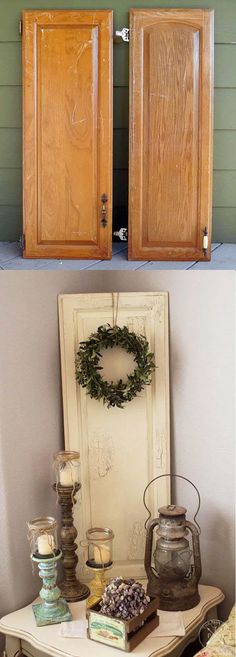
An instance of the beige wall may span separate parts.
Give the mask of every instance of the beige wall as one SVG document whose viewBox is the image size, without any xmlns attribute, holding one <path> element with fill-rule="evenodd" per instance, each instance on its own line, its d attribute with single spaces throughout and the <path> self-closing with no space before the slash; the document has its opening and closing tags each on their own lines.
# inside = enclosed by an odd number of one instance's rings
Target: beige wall
<svg viewBox="0 0 236 657">
<path fill-rule="evenodd" d="M 53 479 L 51 465 L 53 452 L 63 445 L 62 413 L 58 337 L 57 298 L 58 293 L 116 291 L 167 290 L 170 294 L 171 418 L 172 470 L 193 479 L 201 491 L 202 503 L 199 519 L 202 529 L 201 544 L 203 567 L 203 582 L 219 585 L 226 595 L 223 617 L 233 602 L 234 560 L 233 530 L 234 486 L 234 457 L 235 424 L 234 411 L 235 360 L 235 274 L 231 272 L 76 272 L 1 272 L 0 281 L 0 472 L 1 480 L 0 497 L 1 559 L 0 563 L 1 601 L 0 614 L 4 614 L 30 601 L 39 588 L 37 575 L 32 576 L 26 532 L 26 521 L 37 514 L 55 514 L 55 496 L 50 487 Z M 190 514 L 194 507 L 194 498 L 186 488 L 183 496 Z"/>
</svg>

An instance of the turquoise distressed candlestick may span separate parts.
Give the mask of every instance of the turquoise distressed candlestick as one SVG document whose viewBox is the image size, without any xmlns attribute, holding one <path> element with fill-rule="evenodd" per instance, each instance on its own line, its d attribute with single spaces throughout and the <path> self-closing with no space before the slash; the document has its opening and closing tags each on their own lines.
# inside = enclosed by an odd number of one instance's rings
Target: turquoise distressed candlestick
<svg viewBox="0 0 236 657">
<path fill-rule="evenodd" d="M 43 602 L 33 605 L 33 610 L 37 626 L 41 626 L 59 623 L 72 620 L 72 616 L 66 601 L 61 596 L 61 592 L 56 583 L 57 575 L 57 562 L 62 558 L 62 551 L 58 548 L 57 533 L 57 523 L 55 519 L 49 516 L 36 518 L 28 523 L 28 538 L 31 548 L 31 560 L 38 565 L 39 575 L 43 581 L 43 585 L 40 591 L 40 596 Z"/>
<path fill-rule="evenodd" d="M 33 605 L 33 610 L 35 617 L 37 626 L 41 626 L 59 623 L 72 620 L 72 615 L 66 602 L 63 598 L 60 597 L 61 593 L 60 588 L 56 585 L 57 571 L 57 561 L 61 559 L 62 553 L 60 550 L 58 555 L 43 559 L 39 556 L 31 555 L 32 561 L 38 563 L 39 575 L 43 581 L 43 585 L 40 591 L 40 596 L 44 602 Z"/>
</svg>

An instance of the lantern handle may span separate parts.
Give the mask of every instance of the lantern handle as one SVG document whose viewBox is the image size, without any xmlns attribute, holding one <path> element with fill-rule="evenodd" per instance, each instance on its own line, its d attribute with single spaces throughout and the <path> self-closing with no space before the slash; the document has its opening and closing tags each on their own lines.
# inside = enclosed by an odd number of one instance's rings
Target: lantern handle
<svg viewBox="0 0 236 657">
<path fill-rule="evenodd" d="M 147 506 L 145 498 L 146 497 L 146 493 L 150 485 L 159 479 L 164 478 L 162 477 L 167 477 L 174 478 L 172 477 L 180 478 L 190 483 L 195 490 L 197 494 L 198 498 L 198 503 L 197 510 L 195 514 L 193 519 L 198 528 L 199 534 L 200 536 L 201 532 L 201 529 L 197 521 L 196 522 L 196 517 L 198 514 L 200 507 L 201 501 L 200 494 L 197 488 L 193 482 L 189 479 L 181 475 L 173 474 L 168 473 L 168 474 L 159 475 L 151 480 L 146 487 L 143 494 L 143 503 L 149 515 L 145 522 L 145 526 L 144 524 L 145 529 L 147 528 L 147 524 L 152 515 L 148 507 Z"/>
</svg>

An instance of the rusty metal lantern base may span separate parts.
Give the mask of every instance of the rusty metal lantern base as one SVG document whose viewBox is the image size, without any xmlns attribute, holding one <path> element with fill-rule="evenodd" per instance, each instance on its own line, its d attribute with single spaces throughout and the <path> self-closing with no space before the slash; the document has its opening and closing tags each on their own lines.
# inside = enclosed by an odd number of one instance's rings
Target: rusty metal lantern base
<svg viewBox="0 0 236 657">
<path fill-rule="evenodd" d="M 182 611 L 193 608 L 200 602 L 200 598 L 198 590 L 197 582 L 192 579 L 189 582 L 186 578 L 182 581 L 167 581 L 150 574 L 147 589 L 147 595 L 151 597 L 159 597 L 158 609 L 166 611 Z"/>
<path fill-rule="evenodd" d="M 75 498 L 76 494 L 82 485 L 76 482 L 73 486 L 63 486 L 60 484 L 54 484 L 53 488 L 58 494 L 58 500 L 61 507 L 62 515 L 61 540 L 62 560 L 64 578 L 59 584 L 62 595 L 67 602 L 76 602 L 87 598 L 90 594 L 89 588 L 78 580 L 76 576 L 76 567 L 78 562 L 78 558 L 76 552 L 78 546 L 75 542 L 77 535 L 77 531 L 73 523 L 73 506 L 76 500 Z"/>
</svg>

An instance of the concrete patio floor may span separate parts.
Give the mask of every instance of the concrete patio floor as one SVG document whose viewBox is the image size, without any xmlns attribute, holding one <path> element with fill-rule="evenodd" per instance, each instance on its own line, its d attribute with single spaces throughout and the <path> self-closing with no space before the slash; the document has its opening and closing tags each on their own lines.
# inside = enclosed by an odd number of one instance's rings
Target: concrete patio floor
<svg viewBox="0 0 236 657">
<path fill-rule="evenodd" d="M 113 243 L 113 260 L 58 260 L 36 259 L 23 259 L 21 255 L 21 251 L 17 242 L 0 242 L 0 269 L 5 270 L 100 270 L 152 270 L 236 270 L 236 244 L 214 243 L 211 249 L 212 255 L 211 262 L 185 262 L 135 261 L 128 261 L 127 256 L 127 243 Z"/>
</svg>

